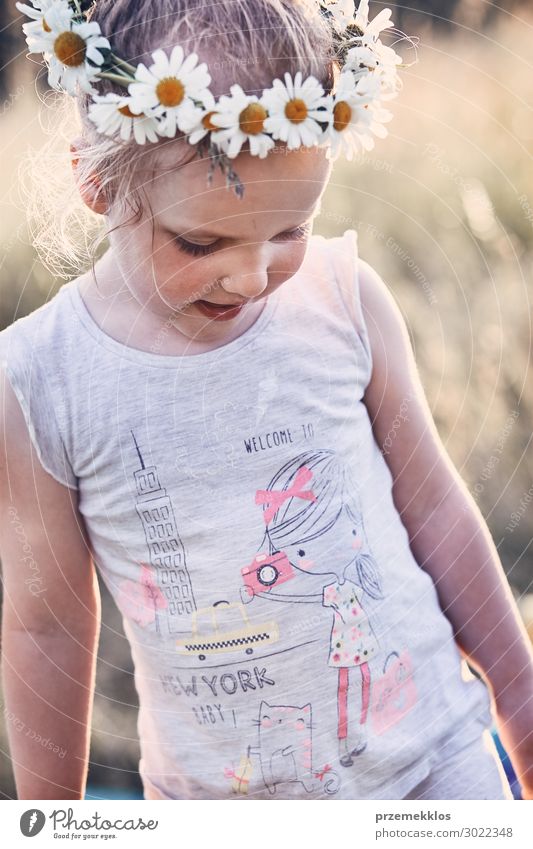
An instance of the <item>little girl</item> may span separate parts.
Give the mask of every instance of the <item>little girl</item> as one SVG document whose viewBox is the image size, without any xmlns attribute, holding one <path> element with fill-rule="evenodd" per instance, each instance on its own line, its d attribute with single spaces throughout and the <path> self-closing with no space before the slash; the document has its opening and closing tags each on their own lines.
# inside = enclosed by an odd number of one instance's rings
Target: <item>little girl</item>
<svg viewBox="0 0 533 849">
<path fill-rule="evenodd" d="M 32 0 L 25 29 L 30 51 L 44 53 L 51 85 L 75 96 L 83 128 L 71 141 L 76 186 L 87 208 L 104 222 L 109 246 L 92 268 L 67 284 L 48 303 L 0 333 L 3 370 L 0 552 L 4 574 L 3 675 L 6 708 L 22 722 L 8 729 L 19 798 L 84 798 L 100 609 L 95 569 L 117 602 L 132 651 L 139 702 L 140 771 L 146 799 L 512 799 L 490 737 L 491 707 L 527 798 L 533 798 L 533 657 L 486 525 L 447 456 L 430 416 L 400 313 L 381 278 L 358 254 L 355 230 L 329 240 L 311 233 L 335 155 L 371 148 L 391 116 L 381 103 L 397 94 L 399 56 L 379 38 L 391 26 L 389 9 L 369 21 L 368 2 L 283 0 L 190 3 L 186 0 Z M 49 747 L 20 731 L 34 727 Z"/>
</svg>

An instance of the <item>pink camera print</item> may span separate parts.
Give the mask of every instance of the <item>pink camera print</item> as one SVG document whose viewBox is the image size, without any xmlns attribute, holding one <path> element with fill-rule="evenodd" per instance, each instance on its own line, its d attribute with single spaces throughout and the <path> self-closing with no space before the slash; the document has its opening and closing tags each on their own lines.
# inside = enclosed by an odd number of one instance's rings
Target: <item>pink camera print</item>
<svg viewBox="0 0 533 849">
<path fill-rule="evenodd" d="M 271 555 L 263 554 L 259 554 L 255 557 L 250 566 L 244 567 L 241 571 L 245 587 L 251 597 L 257 594 L 268 592 L 274 587 L 291 579 L 294 575 L 294 571 L 285 553 L 283 552 L 277 552 Z"/>
</svg>

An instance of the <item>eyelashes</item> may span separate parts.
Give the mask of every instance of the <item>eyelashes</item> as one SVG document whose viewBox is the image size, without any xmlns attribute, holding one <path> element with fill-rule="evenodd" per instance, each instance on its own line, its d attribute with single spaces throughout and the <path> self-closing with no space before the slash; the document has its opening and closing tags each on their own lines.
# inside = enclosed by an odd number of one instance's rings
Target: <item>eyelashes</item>
<svg viewBox="0 0 533 849">
<path fill-rule="evenodd" d="M 201 245 L 190 242 L 177 235 L 174 238 L 178 246 L 185 252 L 193 256 L 205 256 L 215 251 L 219 240 L 208 245 Z M 279 234 L 271 240 L 275 242 L 284 241 L 297 241 L 306 238 L 310 229 L 310 224 L 305 224 Z"/>
<path fill-rule="evenodd" d="M 217 242 L 207 245 L 202 245 L 191 243 L 179 236 L 175 236 L 175 241 L 181 250 L 193 256 L 204 256 L 213 252 L 216 248 Z"/>
<path fill-rule="evenodd" d="M 308 222 L 308 224 L 301 225 L 291 230 L 286 231 L 282 233 L 277 236 L 273 237 L 272 241 L 286 241 L 299 240 L 304 238 L 308 235 L 311 226 Z"/>
</svg>

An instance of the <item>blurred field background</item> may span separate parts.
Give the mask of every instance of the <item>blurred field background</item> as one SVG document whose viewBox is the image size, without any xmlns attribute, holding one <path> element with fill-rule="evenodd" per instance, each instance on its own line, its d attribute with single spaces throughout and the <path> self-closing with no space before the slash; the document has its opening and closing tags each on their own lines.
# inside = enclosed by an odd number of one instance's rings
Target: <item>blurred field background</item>
<svg viewBox="0 0 533 849">
<path fill-rule="evenodd" d="M 421 376 L 439 432 L 452 458 L 486 518 L 525 621 L 533 637 L 533 450 L 532 445 L 533 389 L 531 362 L 533 274 L 533 112 L 531 43 L 533 35 L 533 10 L 529 2 L 488 3 L 483 0 L 414 2 L 404 3 L 371 3 L 372 17 L 384 6 L 393 8 L 393 20 L 405 33 L 419 37 L 418 64 L 404 71 L 404 92 L 391 105 L 394 117 L 388 138 L 354 164 L 337 163 L 317 229 L 326 235 L 338 235 L 349 227 L 358 230 L 360 254 L 378 270 L 392 290 L 408 324 Z M 28 146 L 39 146 L 42 139 L 36 90 L 46 87 L 34 79 L 38 66 L 26 62 L 14 5 L 3 5 L 0 15 L 0 110 L 2 157 L 0 161 L 0 328 L 48 300 L 64 281 L 54 280 L 38 261 L 27 235 L 25 215 L 17 190 L 17 170 Z M 136 698 L 129 651 L 115 607 L 101 583 L 104 622 L 100 642 L 88 793 L 126 798 L 139 793 Z M 0 798 L 15 797 L 3 712 L 0 722 Z M 406 62 L 416 57 L 412 49 L 401 49 Z"/>
</svg>

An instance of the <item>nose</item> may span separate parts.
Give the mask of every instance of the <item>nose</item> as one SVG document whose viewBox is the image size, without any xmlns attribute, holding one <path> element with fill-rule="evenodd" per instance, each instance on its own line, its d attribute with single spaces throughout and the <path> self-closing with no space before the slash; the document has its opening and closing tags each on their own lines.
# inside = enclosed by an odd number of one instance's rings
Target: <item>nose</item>
<svg viewBox="0 0 533 849">
<path fill-rule="evenodd" d="M 229 294 L 236 295 L 244 300 L 258 298 L 267 287 L 268 281 L 268 272 L 266 267 L 252 271 L 243 271 L 242 273 L 225 278 L 222 282 L 223 289 Z"/>
<path fill-rule="evenodd" d="M 251 251 L 243 252 L 242 256 L 232 258 L 232 263 L 236 263 L 239 269 L 238 273 L 226 275 L 220 283 L 226 292 L 247 300 L 259 297 L 268 286 L 268 259 L 267 252 L 260 247 Z"/>
</svg>

